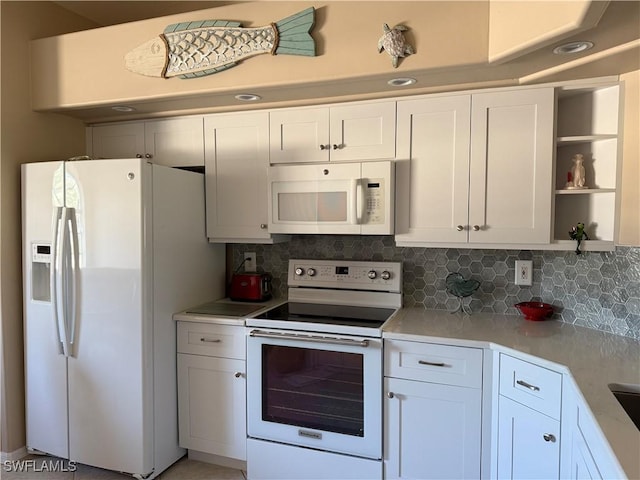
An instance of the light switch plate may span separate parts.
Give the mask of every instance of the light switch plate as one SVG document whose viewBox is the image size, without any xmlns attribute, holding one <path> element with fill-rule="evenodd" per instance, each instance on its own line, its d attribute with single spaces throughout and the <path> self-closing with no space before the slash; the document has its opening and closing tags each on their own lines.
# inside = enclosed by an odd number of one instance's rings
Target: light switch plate
<svg viewBox="0 0 640 480">
<path fill-rule="evenodd" d="M 533 273 L 532 268 L 532 260 L 515 260 L 515 284 L 523 286 L 531 286 Z"/>
</svg>

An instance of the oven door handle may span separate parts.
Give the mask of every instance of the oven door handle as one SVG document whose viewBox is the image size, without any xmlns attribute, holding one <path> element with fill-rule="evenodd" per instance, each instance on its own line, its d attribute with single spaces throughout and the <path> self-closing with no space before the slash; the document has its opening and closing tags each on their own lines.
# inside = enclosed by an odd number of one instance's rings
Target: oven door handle
<svg viewBox="0 0 640 480">
<path fill-rule="evenodd" d="M 267 332 L 259 330 L 252 330 L 248 335 L 252 337 L 257 337 L 290 340 L 296 340 L 319 343 L 339 345 L 354 345 L 362 347 L 369 347 L 369 340 L 365 339 L 361 340 L 357 340 L 342 338 L 327 337 L 290 333 L 283 333 Z"/>
</svg>

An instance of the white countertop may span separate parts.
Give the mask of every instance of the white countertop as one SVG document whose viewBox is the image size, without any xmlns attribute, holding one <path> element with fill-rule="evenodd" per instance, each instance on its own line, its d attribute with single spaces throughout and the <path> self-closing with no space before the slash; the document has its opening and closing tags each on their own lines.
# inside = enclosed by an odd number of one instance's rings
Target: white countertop
<svg viewBox="0 0 640 480">
<path fill-rule="evenodd" d="M 278 298 L 273 299 L 263 302 L 240 302 L 231 300 L 227 297 L 214 302 L 217 303 L 231 305 L 256 306 L 256 310 L 245 316 L 228 315 L 220 314 L 215 315 L 191 313 L 188 309 L 184 311 L 173 314 L 173 320 L 178 321 L 184 321 L 244 326 L 246 318 L 251 318 L 269 309 L 286 302 L 286 299 Z"/>
<path fill-rule="evenodd" d="M 403 308 L 383 326 L 385 338 L 481 347 L 507 351 L 504 347 L 519 352 L 525 360 L 528 354 L 544 360 L 535 362 L 543 365 L 546 360 L 556 370 L 570 374 L 576 383 L 629 479 L 640 479 L 640 433 L 608 388 L 609 383 L 640 384 L 640 342 L 633 339 L 556 321 L 532 322 L 517 316 L 476 313 L 471 315 L 415 308 Z"/>
</svg>

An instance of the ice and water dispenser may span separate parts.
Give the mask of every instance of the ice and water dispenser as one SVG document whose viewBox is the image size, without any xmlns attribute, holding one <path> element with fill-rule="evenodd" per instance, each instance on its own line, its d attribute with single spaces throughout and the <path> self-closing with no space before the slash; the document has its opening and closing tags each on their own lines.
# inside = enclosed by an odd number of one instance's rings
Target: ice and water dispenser
<svg viewBox="0 0 640 480">
<path fill-rule="evenodd" d="M 31 268 L 32 273 L 31 284 L 32 300 L 50 302 L 51 300 L 51 291 L 50 287 L 51 277 L 51 243 L 32 243 Z"/>
</svg>

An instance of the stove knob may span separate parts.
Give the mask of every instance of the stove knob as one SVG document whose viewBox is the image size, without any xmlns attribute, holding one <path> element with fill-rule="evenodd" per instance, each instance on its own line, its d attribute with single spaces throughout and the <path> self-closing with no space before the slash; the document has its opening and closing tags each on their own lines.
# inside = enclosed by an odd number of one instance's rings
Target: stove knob
<svg viewBox="0 0 640 480">
<path fill-rule="evenodd" d="M 296 267 L 295 271 L 295 275 L 298 276 L 300 276 L 304 275 L 304 269 L 300 267 Z"/>
<path fill-rule="evenodd" d="M 381 274 L 381 278 L 384 280 L 389 280 L 391 278 L 391 274 L 390 272 L 385 270 Z"/>
<path fill-rule="evenodd" d="M 376 271 L 372 270 L 370 270 L 367 274 L 368 278 L 373 280 L 373 279 L 377 278 L 377 274 Z"/>
<path fill-rule="evenodd" d="M 308 276 L 312 277 L 316 275 L 316 270 L 313 268 L 308 268 L 307 271 Z"/>
</svg>

